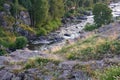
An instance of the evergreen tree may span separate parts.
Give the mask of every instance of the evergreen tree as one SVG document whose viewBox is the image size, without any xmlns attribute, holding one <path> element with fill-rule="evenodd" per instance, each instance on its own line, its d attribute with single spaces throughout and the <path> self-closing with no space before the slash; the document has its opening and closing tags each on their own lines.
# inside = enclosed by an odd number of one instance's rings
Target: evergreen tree
<svg viewBox="0 0 120 80">
<path fill-rule="evenodd" d="M 34 8 L 34 13 L 35 23 L 37 27 L 39 27 L 43 25 L 47 18 L 48 14 L 49 7 L 48 4 L 48 0 L 35 0 L 33 10 Z"/>
<path fill-rule="evenodd" d="M 112 10 L 105 4 L 101 3 L 97 3 L 94 7 L 93 10 L 94 20 L 97 26 L 99 27 L 103 24 L 107 24 L 111 22 L 112 16 Z"/>
<path fill-rule="evenodd" d="M 55 19 L 56 18 L 61 18 L 64 14 L 65 10 L 64 12 L 64 4 L 63 0 L 50 0 L 49 4 L 50 2 L 50 7 L 49 11 L 51 16 Z"/>
<path fill-rule="evenodd" d="M 18 13 L 19 9 L 19 4 L 18 0 L 14 0 L 14 3 L 12 11 L 13 11 L 13 14 L 17 20 L 18 17 Z"/>
</svg>

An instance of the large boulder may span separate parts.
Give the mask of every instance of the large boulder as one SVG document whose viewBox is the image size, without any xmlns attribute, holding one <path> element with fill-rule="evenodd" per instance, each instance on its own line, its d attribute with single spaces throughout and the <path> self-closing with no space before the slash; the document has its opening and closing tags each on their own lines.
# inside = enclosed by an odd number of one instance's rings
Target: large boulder
<svg viewBox="0 0 120 80">
<path fill-rule="evenodd" d="M 29 15 L 28 11 L 20 11 L 19 19 L 23 21 L 23 23 L 27 25 L 31 25 L 30 15 Z"/>
<path fill-rule="evenodd" d="M 9 14 L 10 14 L 10 10 L 11 8 L 10 4 L 6 3 L 5 2 L 3 6 L 5 11 Z"/>
</svg>

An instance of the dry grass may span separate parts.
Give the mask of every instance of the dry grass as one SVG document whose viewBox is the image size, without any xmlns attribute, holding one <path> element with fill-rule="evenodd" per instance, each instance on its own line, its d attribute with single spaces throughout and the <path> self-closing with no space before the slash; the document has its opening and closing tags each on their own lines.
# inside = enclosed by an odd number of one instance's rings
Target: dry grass
<svg viewBox="0 0 120 80">
<path fill-rule="evenodd" d="M 116 40 L 116 36 L 113 36 L 113 37 L 109 39 L 110 38 L 106 38 L 100 37 L 96 35 L 97 36 L 93 36 L 81 41 L 79 41 L 74 44 L 64 47 L 60 50 L 56 52 L 55 53 L 55 54 L 59 54 L 63 56 L 68 59 L 78 59 L 83 60 L 96 59 L 100 59 L 102 58 L 104 54 L 119 54 L 119 50 L 118 49 L 120 46 L 119 47 L 120 41 L 118 40 Z"/>
</svg>

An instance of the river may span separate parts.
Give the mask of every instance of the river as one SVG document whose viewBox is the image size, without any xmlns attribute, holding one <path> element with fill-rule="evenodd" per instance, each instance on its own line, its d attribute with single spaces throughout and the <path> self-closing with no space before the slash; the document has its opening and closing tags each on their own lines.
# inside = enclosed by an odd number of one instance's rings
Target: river
<svg viewBox="0 0 120 80">
<path fill-rule="evenodd" d="M 28 48 L 32 50 L 41 50 L 39 51 L 47 50 L 52 48 L 52 49 L 57 47 L 60 46 L 60 47 L 65 45 L 67 40 L 71 40 L 71 41 L 73 40 L 74 42 L 75 39 L 80 37 L 81 36 L 81 32 L 84 27 L 87 23 L 93 24 L 94 22 L 93 16 L 92 14 L 88 16 L 85 17 L 88 18 L 84 20 L 80 20 L 82 21 L 76 24 L 73 23 L 64 25 L 64 27 L 60 27 L 60 29 L 54 32 L 50 33 L 47 37 L 48 38 L 39 38 L 36 40 L 31 42 L 33 43 L 29 45 Z M 113 18 L 116 19 L 116 17 L 120 17 L 120 2 L 116 2 L 118 3 L 112 3 L 108 6 L 112 9 Z"/>
</svg>

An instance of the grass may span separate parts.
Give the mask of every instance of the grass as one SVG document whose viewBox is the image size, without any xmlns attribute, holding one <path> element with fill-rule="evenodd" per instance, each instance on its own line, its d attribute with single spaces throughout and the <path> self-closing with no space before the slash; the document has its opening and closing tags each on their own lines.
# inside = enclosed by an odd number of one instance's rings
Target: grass
<svg viewBox="0 0 120 80">
<path fill-rule="evenodd" d="M 92 31 L 99 28 L 100 27 L 98 27 L 94 24 L 86 24 L 84 30 L 87 31 Z"/>
<path fill-rule="evenodd" d="M 0 56 L 3 55 L 7 53 L 6 49 L 15 49 L 13 50 L 18 49 L 20 49 L 26 46 L 27 42 L 27 39 L 26 38 L 22 36 L 17 37 L 14 35 L 15 34 L 8 31 L 3 30 L 5 29 L 0 28 L 0 35 L 1 33 L 0 38 Z"/>
<path fill-rule="evenodd" d="M 118 54 L 116 55 L 120 54 L 120 49 L 119 51 L 120 45 L 120 40 L 115 40 L 114 38 L 114 40 L 106 38 L 103 38 L 96 35 L 96 36 L 89 37 L 89 38 L 82 41 L 79 41 L 72 45 L 67 46 L 56 52 L 55 53 L 55 54 L 59 54 L 70 60 L 79 60 L 77 59 L 82 60 L 91 60 L 96 59 L 98 60 L 103 58 L 105 54 L 106 55 L 113 54 Z"/>
<path fill-rule="evenodd" d="M 22 24 L 18 25 L 25 30 L 30 32 L 31 33 L 36 34 L 36 32 L 33 28 L 28 26 L 29 25 Z"/>
<path fill-rule="evenodd" d="M 113 66 L 111 67 L 110 67 L 104 70 L 96 72 L 96 73 L 98 80 L 120 80 L 120 67 L 118 66 Z"/>
<path fill-rule="evenodd" d="M 27 63 L 24 65 L 24 69 L 34 68 L 38 67 L 36 68 L 42 68 L 49 63 L 54 63 L 52 64 L 58 65 L 60 61 L 51 59 L 39 58 L 31 58 L 33 59 L 29 59 Z"/>
</svg>

